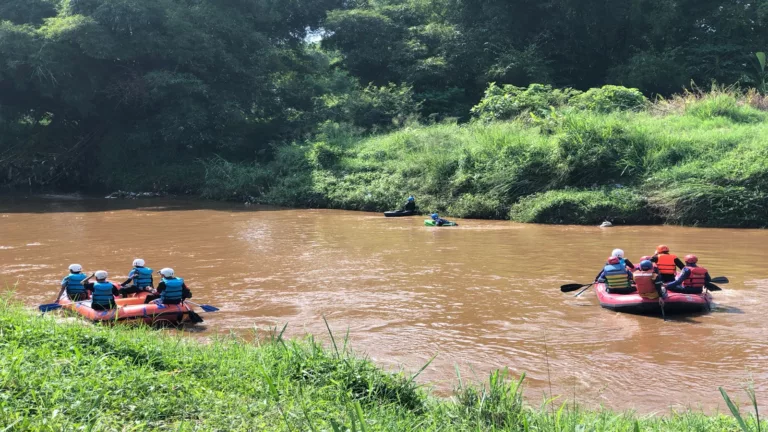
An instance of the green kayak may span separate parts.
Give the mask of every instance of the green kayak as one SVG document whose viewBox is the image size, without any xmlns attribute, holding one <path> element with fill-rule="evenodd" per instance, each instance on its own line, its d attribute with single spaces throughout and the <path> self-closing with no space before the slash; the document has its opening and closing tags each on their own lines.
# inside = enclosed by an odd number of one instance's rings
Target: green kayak
<svg viewBox="0 0 768 432">
<path fill-rule="evenodd" d="M 437 226 L 434 220 L 428 219 L 429 220 L 424 220 L 424 225 L 427 226 Z M 440 226 L 445 227 L 458 226 L 458 224 L 454 222 L 447 222 Z"/>
</svg>

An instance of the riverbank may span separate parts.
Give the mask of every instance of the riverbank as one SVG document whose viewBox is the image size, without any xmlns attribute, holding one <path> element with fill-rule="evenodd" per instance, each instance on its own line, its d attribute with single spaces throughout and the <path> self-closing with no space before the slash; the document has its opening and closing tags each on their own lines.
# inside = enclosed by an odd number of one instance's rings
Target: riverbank
<svg viewBox="0 0 768 432">
<path fill-rule="evenodd" d="M 768 147 L 763 138 L 768 135 L 768 116 L 763 97 L 716 90 L 710 93 L 690 94 L 648 104 L 641 110 L 602 112 L 565 106 L 537 116 L 525 111 L 512 121 L 478 121 L 464 125 L 442 124 L 429 126 L 415 125 L 389 134 L 365 137 L 343 126 L 329 125 L 314 142 L 280 148 L 274 161 L 267 166 L 232 164 L 220 159 L 208 162 L 201 193 L 208 198 L 240 199 L 293 207 L 324 207 L 354 210 L 381 211 L 399 207 L 409 194 L 414 194 L 423 213 L 438 211 L 453 217 L 503 219 L 521 222 L 565 224 L 598 224 L 606 220 L 619 224 L 670 224 L 719 227 L 764 227 L 768 196 Z"/>
<path fill-rule="evenodd" d="M 8 300 L 7 293 L 0 301 L 0 413 L 0 427 L 18 430 L 42 429 L 72 430 L 84 427 L 93 430 L 135 430 L 158 429 L 191 430 L 338 430 L 387 431 L 410 430 L 621 430 L 708 431 L 739 430 L 736 421 L 723 415 L 709 416 L 692 412 L 674 413 L 664 417 L 584 410 L 561 400 L 538 408 L 523 400 L 518 380 L 498 371 L 483 388 L 460 382 L 451 399 L 434 398 L 410 375 L 388 373 L 350 351 L 348 341 L 336 337 L 328 348 L 311 338 L 300 341 L 283 340 L 279 332 L 264 334 L 253 343 L 229 337 L 203 344 L 161 331 L 142 328 L 98 327 L 38 315 Z M 754 427 L 754 419 L 748 418 L 746 423 Z"/>
</svg>

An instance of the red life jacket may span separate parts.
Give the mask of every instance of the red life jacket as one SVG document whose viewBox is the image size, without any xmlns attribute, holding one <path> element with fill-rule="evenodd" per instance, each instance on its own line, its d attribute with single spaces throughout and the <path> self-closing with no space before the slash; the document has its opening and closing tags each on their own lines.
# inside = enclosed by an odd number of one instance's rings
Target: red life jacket
<svg viewBox="0 0 768 432">
<path fill-rule="evenodd" d="M 642 297 L 648 299 L 658 299 L 659 297 L 655 287 L 655 279 L 656 275 L 653 270 L 643 271 L 645 270 L 636 270 L 633 275 L 633 278 L 635 282 L 638 294 Z"/>
<path fill-rule="evenodd" d="M 676 266 L 675 261 L 678 257 L 669 253 L 657 255 L 657 265 L 659 269 L 660 274 L 667 275 L 674 275 L 676 271 Z"/>
<path fill-rule="evenodd" d="M 683 287 L 689 288 L 688 287 L 700 289 L 705 287 L 705 277 L 708 272 L 705 268 L 700 267 L 696 267 L 686 266 L 685 268 L 689 270 L 690 272 L 689 276 L 682 282 Z"/>
</svg>

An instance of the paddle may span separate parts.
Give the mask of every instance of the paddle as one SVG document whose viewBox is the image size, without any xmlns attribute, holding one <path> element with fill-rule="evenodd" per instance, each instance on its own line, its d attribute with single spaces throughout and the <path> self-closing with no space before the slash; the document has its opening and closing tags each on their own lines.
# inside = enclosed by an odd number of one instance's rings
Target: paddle
<svg viewBox="0 0 768 432">
<path fill-rule="evenodd" d="M 188 300 L 185 300 L 185 302 L 192 304 L 201 308 L 203 311 L 208 312 L 216 312 L 220 310 L 219 308 L 209 305 L 205 304 L 201 305 Z"/>
<path fill-rule="evenodd" d="M 54 304 L 45 304 L 41 305 L 38 307 L 41 312 L 44 313 L 59 309 L 63 306 L 62 305 L 57 303 L 52 303 Z"/>
<path fill-rule="evenodd" d="M 590 288 L 594 283 L 588 285 L 578 293 L 575 295 L 574 296 L 574 297 L 578 297 Z"/>
<path fill-rule="evenodd" d="M 727 284 L 729 283 L 729 279 L 727 277 L 721 276 L 720 277 L 716 277 L 711 279 L 711 282 L 716 283 Z"/>
<path fill-rule="evenodd" d="M 575 291 L 580 289 L 584 287 L 588 287 L 594 284 L 594 281 L 593 283 L 587 284 L 570 284 L 562 285 L 560 288 L 561 292 L 565 293 Z"/>
<path fill-rule="evenodd" d="M 710 284 L 706 284 L 707 289 L 708 289 L 711 291 L 722 291 L 722 288 L 721 288 L 716 285 L 712 283 L 708 283 Z"/>
</svg>

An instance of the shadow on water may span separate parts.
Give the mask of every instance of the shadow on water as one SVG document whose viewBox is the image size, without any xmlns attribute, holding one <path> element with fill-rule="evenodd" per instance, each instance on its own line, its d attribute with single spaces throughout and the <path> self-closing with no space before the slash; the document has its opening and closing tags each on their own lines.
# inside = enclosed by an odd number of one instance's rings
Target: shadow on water
<svg viewBox="0 0 768 432">
<path fill-rule="evenodd" d="M 0 195 L 0 213 L 12 214 L 17 213 L 25 214 L 30 213 L 46 214 L 51 213 L 76 213 L 136 210 L 151 212 L 191 211 L 208 210 L 237 213 L 242 212 L 285 211 L 290 209 L 277 207 L 257 205 L 246 205 L 241 203 L 213 201 L 193 198 L 160 197 L 129 199 L 118 198 L 112 199 L 96 196 L 68 195 L 14 195 Z"/>
</svg>

